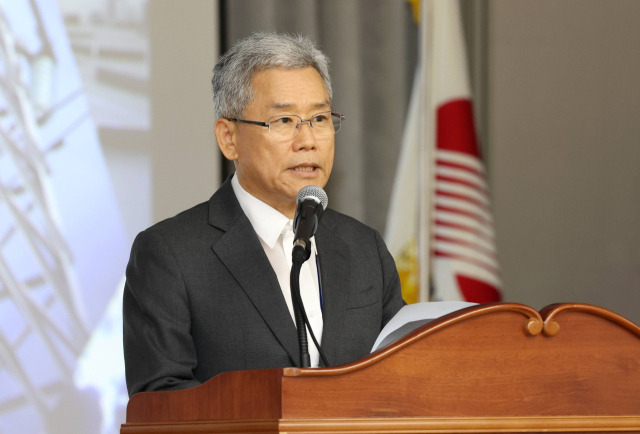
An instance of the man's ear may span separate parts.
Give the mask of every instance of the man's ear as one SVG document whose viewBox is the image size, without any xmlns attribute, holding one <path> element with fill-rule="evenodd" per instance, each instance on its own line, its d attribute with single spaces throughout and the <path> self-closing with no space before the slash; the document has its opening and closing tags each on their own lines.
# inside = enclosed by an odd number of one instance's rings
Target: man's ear
<svg viewBox="0 0 640 434">
<path fill-rule="evenodd" d="M 235 143 L 236 139 L 236 124 L 232 121 L 222 118 L 216 120 L 214 127 L 214 131 L 217 141 L 219 147 L 224 156 L 229 160 L 233 161 L 237 159 L 237 151 Z"/>
</svg>

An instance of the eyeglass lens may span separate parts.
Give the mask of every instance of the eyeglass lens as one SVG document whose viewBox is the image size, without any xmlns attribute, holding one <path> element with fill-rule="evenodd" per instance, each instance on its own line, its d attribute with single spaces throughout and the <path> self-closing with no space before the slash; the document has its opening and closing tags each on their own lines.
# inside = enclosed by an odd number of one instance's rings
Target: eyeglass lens
<svg viewBox="0 0 640 434">
<path fill-rule="evenodd" d="M 309 119 L 303 122 L 309 122 L 313 133 L 317 136 L 322 136 L 333 135 L 340 129 L 341 123 L 341 117 L 330 112 L 322 112 L 314 115 Z M 280 137 L 291 137 L 296 135 L 301 127 L 303 121 L 302 118 L 296 115 L 285 115 L 283 116 L 277 116 L 269 119 L 268 123 L 270 133 L 274 134 Z"/>
</svg>

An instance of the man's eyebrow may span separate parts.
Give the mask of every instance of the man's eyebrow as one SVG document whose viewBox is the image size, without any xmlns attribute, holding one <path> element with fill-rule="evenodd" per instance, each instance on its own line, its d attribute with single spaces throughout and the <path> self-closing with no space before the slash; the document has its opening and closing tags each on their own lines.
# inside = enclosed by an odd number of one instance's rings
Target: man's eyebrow
<svg viewBox="0 0 640 434">
<path fill-rule="evenodd" d="M 293 109 L 296 105 L 292 103 L 275 102 L 271 104 L 271 108 L 276 110 Z M 317 102 L 313 104 L 312 105 L 313 108 L 317 108 L 317 109 L 330 107 L 330 105 L 329 101 L 324 101 L 320 102 Z"/>
<path fill-rule="evenodd" d="M 324 101 L 322 102 L 318 102 L 314 104 L 313 105 L 314 108 L 325 108 L 330 107 L 330 102 L 328 101 Z"/>
<path fill-rule="evenodd" d="M 275 102 L 271 104 L 271 108 L 276 109 L 289 109 L 294 107 L 294 104 L 290 103 L 283 103 Z"/>
</svg>

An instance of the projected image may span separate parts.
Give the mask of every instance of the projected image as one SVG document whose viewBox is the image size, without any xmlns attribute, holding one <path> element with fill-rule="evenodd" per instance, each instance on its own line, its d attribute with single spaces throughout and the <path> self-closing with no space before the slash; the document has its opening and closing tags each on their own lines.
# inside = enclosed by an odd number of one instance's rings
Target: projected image
<svg viewBox="0 0 640 434">
<path fill-rule="evenodd" d="M 51 0 L 1 0 L 0 5 L 0 385 L 0 432 L 93 433 L 118 432 L 127 398 L 123 377 L 120 309 L 121 283 L 130 245 L 113 180 L 100 129 L 142 130 L 149 129 L 146 11 L 144 1 L 60 1 L 60 6 Z"/>
<path fill-rule="evenodd" d="M 140 0 L 58 0 L 69 39 L 89 102 L 92 118 L 98 128 L 145 130 L 150 127 L 149 101 L 149 51 L 146 9 L 146 1 Z"/>
</svg>

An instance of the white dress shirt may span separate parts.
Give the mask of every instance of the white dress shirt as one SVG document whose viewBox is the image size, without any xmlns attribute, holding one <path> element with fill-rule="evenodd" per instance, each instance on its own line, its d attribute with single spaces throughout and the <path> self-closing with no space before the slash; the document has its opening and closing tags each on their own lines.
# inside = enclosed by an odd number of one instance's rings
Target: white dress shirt
<svg viewBox="0 0 640 434">
<path fill-rule="evenodd" d="M 248 218 L 258 236 L 262 246 L 277 276 L 285 300 L 295 325 L 295 318 L 290 287 L 290 273 L 292 262 L 293 234 L 293 221 L 278 211 L 252 195 L 242 188 L 235 174 L 231 181 L 233 189 L 242 209 Z M 320 289 L 316 259 L 315 237 L 311 237 L 311 256 L 303 265 L 300 272 L 300 291 L 307 315 L 315 336 L 319 344 L 321 341 L 323 325 Z M 307 331 L 309 353 L 312 367 L 317 367 L 319 362 L 319 353 Z"/>
</svg>

